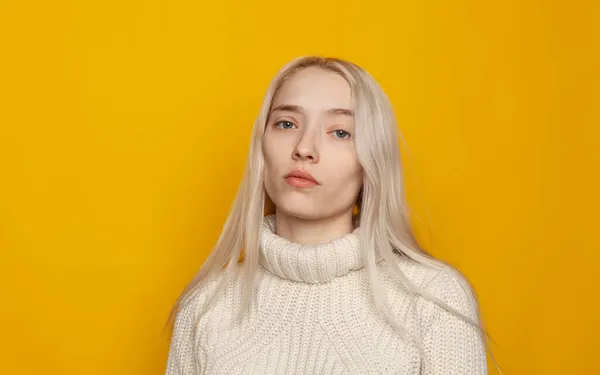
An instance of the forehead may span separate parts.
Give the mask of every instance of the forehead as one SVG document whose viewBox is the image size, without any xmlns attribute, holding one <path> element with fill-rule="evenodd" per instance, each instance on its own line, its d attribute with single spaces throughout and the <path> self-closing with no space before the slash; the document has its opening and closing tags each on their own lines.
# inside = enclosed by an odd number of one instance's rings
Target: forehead
<svg viewBox="0 0 600 375">
<path fill-rule="evenodd" d="M 352 109 L 351 94 L 351 90 L 349 84 L 343 77 L 336 73 L 321 68 L 313 67 L 309 67 L 298 72 L 286 80 L 278 91 L 274 99 L 274 105 L 282 104 L 299 105 L 309 109 L 317 110 L 321 109 L 325 110 L 331 108 L 343 108 Z"/>
</svg>

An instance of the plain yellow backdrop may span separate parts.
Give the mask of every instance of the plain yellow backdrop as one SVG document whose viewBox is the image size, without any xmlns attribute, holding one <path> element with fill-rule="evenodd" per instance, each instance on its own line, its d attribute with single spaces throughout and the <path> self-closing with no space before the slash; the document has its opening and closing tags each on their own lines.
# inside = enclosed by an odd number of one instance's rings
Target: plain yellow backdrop
<svg viewBox="0 0 600 375">
<path fill-rule="evenodd" d="M 1 321 L 0 374 L 162 374 L 169 342 L 159 335 L 173 301 L 201 265 L 218 236 L 241 178 L 253 122 L 270 79 L 281 65 L 298 55 L 321 54 L 351 59 L 375 75 L 392 100 L 406 144 L 402 148 L 410 204 L 415 213 L 415 229 L 426 248 L 466 273 L 479 294 L 483 314 L 495 343 L 490 345 L 506 374 L 598 374 L 598 295 L 600 264 L 598 232 L 599 121 L 597 4 L 573 1 L 301 1 L 136 1 L 4 2 L 0 7 L 0 174 L 0 249 Z"/>
</svg>

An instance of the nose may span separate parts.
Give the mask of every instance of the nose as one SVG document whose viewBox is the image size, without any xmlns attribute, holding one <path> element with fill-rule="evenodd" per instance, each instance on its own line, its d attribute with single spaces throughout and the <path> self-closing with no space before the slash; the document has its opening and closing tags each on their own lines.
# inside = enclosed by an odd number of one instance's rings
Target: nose
<svg viewBox="0 0 600 375">
<path fill-rule="evenodd" d="M 301 137 L 293 151 L 293 156 L 292 156 L 294 160 L 307 160 L 313 162 L 318 162 L 318 153 L 316 145 L 316 135 L 309 131 L 305 131 L 301 136 Z"/>
</svg>

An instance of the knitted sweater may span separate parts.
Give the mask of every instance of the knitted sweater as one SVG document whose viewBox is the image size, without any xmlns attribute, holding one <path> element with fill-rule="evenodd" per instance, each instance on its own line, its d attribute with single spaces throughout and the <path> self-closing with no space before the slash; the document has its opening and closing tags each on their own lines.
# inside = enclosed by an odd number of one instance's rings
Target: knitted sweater
<svg viewBox="0 0 600 375">
<path fill-rule="evenodd" d="M 393 310 L 412 334 L 420 334 L 427 361 L 423 361 L 413 340 L 403 339 L 377 310 L 371 296 L 357 229 L 328 243 L 313 245 L 302 245 L 291 242 L 275 234 L 275 216 L 266 216 L 261 232 L 260 266 L 253 292 L 251 313 L 240 323 L 234 319 L 242 301 L 244 270 L 241 266 L 217 301 L 217 305 L 198 320 L 196 335 L 192 334 L 192 325 L 201 305 L 216 285 L 218 278 L 212 279 L 177 313 L 166 368 L 165 375 L 268 374 L 332 374 L 475 375 L 487 374 L 486 354 L 476 329 L 459 318 L 420 296 L 410 309 L 411 296 L 392 277 L 384 259 L 380 258 L 377 264 Z M 395 256 L 401 269 L 409 279 L 468 316 L 476 318 L 476 307 L 470 303 L 464 290 L 450 273 L 433 270 L 399 254 Z"/>
</svg>

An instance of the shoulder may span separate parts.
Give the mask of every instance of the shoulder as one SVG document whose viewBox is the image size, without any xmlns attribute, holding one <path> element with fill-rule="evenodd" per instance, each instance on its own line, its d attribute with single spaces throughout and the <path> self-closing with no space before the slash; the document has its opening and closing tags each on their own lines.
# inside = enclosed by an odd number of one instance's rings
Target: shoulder
<svg viewBox="0 0 600 375">
<path fill-rule="evenodd" d="M 206 307 L 210 299 L 217 290 L 220 283 L 223 279 L 225 273 L 221 272 L 218 275 L 207 277 L 194 285 L 183 297 L 180 304 L 177 315 L 178 319 L 186 319 L 197 318 L 199 313 Z"/>
<path fill-rule="evenodd" d="M 455 268 L 442 262 L 436 263 L 436 265 L 423 264 L 404 255 L 394 253 L 397 264 L 405 277 L 409 281 L 420 290 L 438 299 L 451 307 L 472 318 L 476 318 L 477 314 L 477 301 L 475 292 L 467 277 Z M 419 298 L 418 304 L 422 308 L 430 313 L 442 307 L 426 298 Z M 392 272 L 388 264 L 385 274 L 389 275 L 387 278 L 391 277 Z"/>
<path fill-rule="evenodd" d="M 428 374 L 487 374 L 485 339 L 480 327 L 478 305 L 474 290 L 467 278 L 455 268 L 444 263 L 443 269 L 434 272 L 423 286 L 422 292 L 428 296 L 420 295 L 416 296 L 415 322 L 417 335 L 420 339 L 423 357 L 423 373 Z M 429 297 L 433 297 L 439 301 L 433 301 Z"/>
<path fill-rule="evenodd" d="M 477 319 L 477 312 L 478 306 L 476 294 L 474 288 L 465 275 L 464 275 L 456 269 L 449 266 L 447 268 L 439 272 L 434 278 L 426 290 L 454 309 L 467 316 L 473 319 Z"/>
<path fill-rule="evenodd" d="M 228 292 L 231 282 L 227 282 L 222 285 L 220 284 L 224 279 L 224 272 L 221 271 L 215 276 L 206 277 L 199 282 L 193 283 L 189 289 L 183 296 L 178 306 L 173 328 L 169 353 L 167 363 L 166 374 L 192 374 L 201 373 L 202 361 L 199 356 L 202 355 L 202 349 L 197 340 L 200 340 L 199 332 L 205 332 L 206 322 L 211 314 L 205 314 L 209 309 L 209 304 L 211 298 L 221 285 Z M 222 303 L 216 295 L 217 299 L 212 301 Z"/>
<path fill-rule="evenodd" d="M 405 255 L 397 253 L 394 253 L 394 259 L 396 264 L 406 279 L 419 288 L 424 289 L 428 288 L 431 284 L 435 282 L 441 272 L 440 268 L 418 262 Z M 383 271 L 386 279 L 394 279 L 394 273 L 391 265 L 390 265 L 383 261 Z"/>
<path fill-rule="evenodd" d="M 217 273 L 205 278 L 199 283 L 183 298 L 179 309 L 179 313 L 184 316 L 193 316 L 201 320 L 200 314 L 204 316 L 204 320 L 210 319 L 210 317 L 221 313 L 232 306 L 236 306 L 242 299 L 246 284 L 245 279 L 246 269 L 239 264 L 229 275 L 224 268 Z"/>
</svg>

